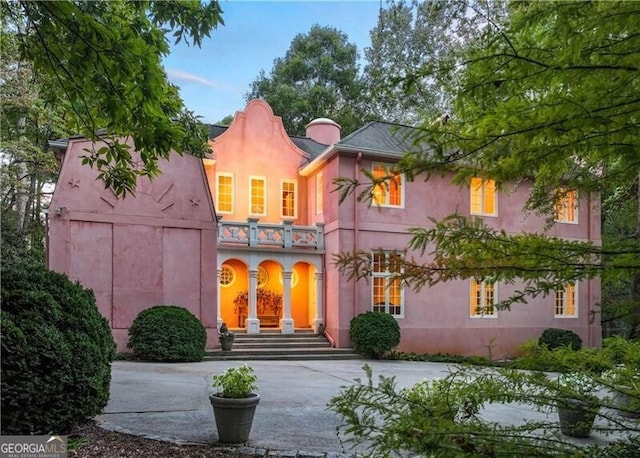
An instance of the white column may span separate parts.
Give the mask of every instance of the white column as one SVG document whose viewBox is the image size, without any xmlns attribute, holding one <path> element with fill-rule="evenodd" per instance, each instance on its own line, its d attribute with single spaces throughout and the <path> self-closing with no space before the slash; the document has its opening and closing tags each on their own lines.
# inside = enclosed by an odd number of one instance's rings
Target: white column
<svg viewBox="0 0 640 458">
<path fill-rule="evenodd" d="M 280 322 L 281 334 L 294 334 L 294 321 L 291 317 L 291 287 L 292 271 L 282 271 L 283 283 L 283 316 Z"/>
<path fill-rule="evenodd" d="M 316 303 L 315 312 L 315 316 L 313 322 L 313 329 L 317 334 L 320 328 L 325 326 L 323 313 L 324 309 L 323 294 L 324 289 L 323 280 L 323 272 L 316 272 L 314 276 L 315 282 Z"/>
<path fill-rule="evenodd" d="M 221 293 L 220 282 L 222 270 L 223 269 L 219 266 L 217 270 L 217 299 L 216 297 L 217 305 L 217 329 L 219 329 L 223 321 L 222 322 L 221 311 Z"/>
<path fill-rule="evenodd" d="M 245 325 L 247 334 L 260 334 L 260 325 L 259 320 L 257 317 L 257 279 L 258 271 L 255 269 L 249 269 L 249 274 L 248 306 L 248 317 L 245 322 Z"/>
</svg>

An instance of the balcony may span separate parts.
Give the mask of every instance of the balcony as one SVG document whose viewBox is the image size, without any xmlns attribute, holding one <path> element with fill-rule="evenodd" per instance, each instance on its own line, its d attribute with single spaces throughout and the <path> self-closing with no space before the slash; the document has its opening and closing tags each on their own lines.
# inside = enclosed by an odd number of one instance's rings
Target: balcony
<svg viewBox="0 0 640 458">
<path fill-rule="evenodd" d="M 225 221 L 219 215 L 218 220 L 218 244 L 235 244 L 254 247 L 309 248 L 319 250 L 324 250 L 324 223 L 318 223 L 314 226 L 295 226 L 289 221 L 285 221 L 281 224 L 261 224 L 257 218 L 248 218 L 247 222 Z"/>
</svg>

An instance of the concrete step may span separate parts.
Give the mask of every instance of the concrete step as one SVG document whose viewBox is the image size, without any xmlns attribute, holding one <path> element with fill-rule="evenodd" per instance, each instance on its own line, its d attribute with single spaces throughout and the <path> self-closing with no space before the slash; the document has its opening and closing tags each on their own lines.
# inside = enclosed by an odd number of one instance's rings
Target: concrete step
<svg viewBox="0 0 640 458">
<path fill-rule="evenodd" d="M 232 351 L 210 350 L 206 352 L 205 360 L 320 360 L 343 359 L 361 359 L 360 355 L 351 348 L 332 348 L 330 342 L 322 335 L 314 334 L 312 330 L 301 332 L 297 329 L 295 334 L 282 334 L 278 331 L 268 332 L 261 330 L 261 334 L 250 334 L 236 332 Z"/>
<path fill-rule="evenodd" d="M 211 350 L 206 352 L 204 361 L 227 360 L 329 360 L 362 359 L 361 355 L 357 354 L 353 349 L 347 348 L 267 348 L 246 350 L 236 349 L 235 345 L 232 351 Z"/>
</svg>

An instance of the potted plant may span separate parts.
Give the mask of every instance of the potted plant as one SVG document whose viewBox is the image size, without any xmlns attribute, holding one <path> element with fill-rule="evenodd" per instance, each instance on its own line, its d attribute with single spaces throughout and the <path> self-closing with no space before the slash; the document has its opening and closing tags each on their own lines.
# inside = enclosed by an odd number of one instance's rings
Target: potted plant
<svg viewBox="0 0 640 458">
<path fill-rule="evenodd" d="M 615 407 L 619 415 L 628 418 L 640 418 L 640 369 L 623 364 L 621 364 L 607 371 L 602 374 L 603 381 L 613 394 L 613 407 Z"/>
<path fill-rule="evenodd" d="M 223 351 L 231 351 L 233 346 L 234 338 L 234 334 L 228 330 L 227 324 L 223 322 L 220 327 L 219 332 L 219 340 Z"/>
<path fill-rule="evenodd" d="M 561 374 L 557 380 L 558 385 L 557 404 L 561 434 L 573 437 L 584 438 L 589 436 L 592 428 L 599 408 L 598 399 L 595 394 L 599 384 L 589 375 L 577 372 L 575 373 Z"/>
<path fill-rule="evenodd" d="M 257 379 L 252 367 L 245 364 L 239 367 L 229 368 L 223 372 L 213 376 L 213 388 L 217 388 L 217 392 L 209 394 L 210 401 L 213 408 L 216 425 L 220 442 L 231 443 L 246 442 L 249 437 L 256 408 L 260 400 L 260 396 L 255 392 Z"/>
</svg>

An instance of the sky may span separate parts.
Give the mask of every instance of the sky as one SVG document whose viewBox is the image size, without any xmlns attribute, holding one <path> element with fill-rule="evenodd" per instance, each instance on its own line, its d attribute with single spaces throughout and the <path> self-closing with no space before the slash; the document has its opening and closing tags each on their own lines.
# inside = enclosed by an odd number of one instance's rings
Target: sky
<svg viewBox="0 0 640 458">
<path fill-rule="evenodd" d="M 204 40 L 200 48 L 182 42 L 171 47 L 171 54 L 164 59 L 164 66 L 170 81 L 180 87 L 180 93 L 187 108 L 202 117 L 203 122 L 214 123 L 244 108 L 246 104 L 244 97 L 249 90 L 250 85 L 262 69 L 269 76 L 275 59 L 285 55 L 295 35 L 308 33 L 314 24 L 333 27 L 347 34 L 349 42 L 356 44 L 360 55 L 360 69 L 363 67 L 364 48 L 371 46 L 369 32 L 376 25 L 380 4 L 380 0 L 338 1 L 260 1 L 220 0 L 225 24 L 213 30 L 209 39 Z"/>
</svg>

